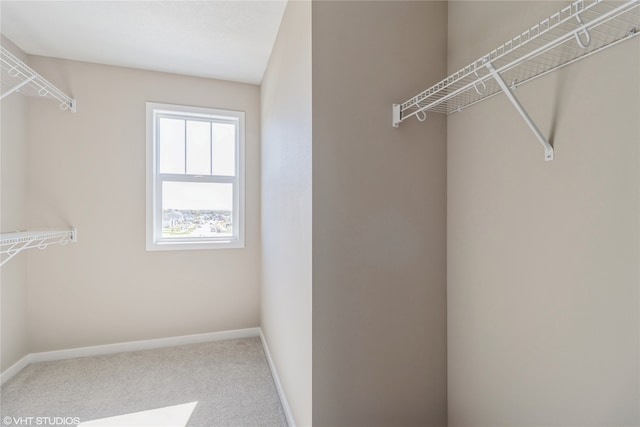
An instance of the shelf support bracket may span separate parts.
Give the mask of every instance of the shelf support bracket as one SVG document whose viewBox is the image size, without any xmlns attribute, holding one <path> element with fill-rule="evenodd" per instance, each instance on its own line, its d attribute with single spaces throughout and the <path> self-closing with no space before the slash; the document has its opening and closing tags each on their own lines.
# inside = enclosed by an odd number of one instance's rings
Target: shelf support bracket
<svg viewBox="0 0 640 427">
<path fill-rule="evenodd" d="M 554 152 L 553 148 L 542 134 L 515 96 L 500 74 L 496 70 L 493 66 L 490 61 L 486 61 L 485 65 L 502 90 L 524 120 L 531 129 L 536 137 L 542 145 L 545 151 L 545 161 L 551 161 L 554 157 Z"/>
<path fill-rule="evenodd" d="M 10 250 L 12 251 L 8 252 L 7 251 L 8 255 L 5 259 L 0 262 L 0 267 L 1 267 L 11 259 L 15 256 L 22 251 L 22 248 L 17 248 L 19 249 Z"/>
<path fill-rule="evenodd" d="M 17 243 L 13 245 L 6 251 L 7 257 L 0 262 L 0 267 L 6 263 L 25 249 L 29 247 L 34 241 L 34 239 L 31 239 L 21 244 Z"/>
<path fill-rule="evenodd" d="M 398 104 L 393 104 L 392 107 L 392 126 L 398 128 L 402 120 L 401 119 L 401 106 Z"/>
<path fill-rule="evenodd" d="M 28 84 L 35 79 L 35 76 L 32 76 L 27 79 L 23 81 L 1 95 L 0 96 L 0 100 L 4 99 L 6 97 L 12 93 L 16 92 L 17 91 L 24 86 Z"/>
</svg>

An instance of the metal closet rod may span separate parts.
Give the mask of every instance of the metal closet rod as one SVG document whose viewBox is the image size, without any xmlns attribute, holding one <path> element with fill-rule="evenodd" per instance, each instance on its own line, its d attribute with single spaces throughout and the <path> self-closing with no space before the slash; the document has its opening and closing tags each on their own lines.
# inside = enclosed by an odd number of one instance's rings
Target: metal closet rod
<svg viewBox="0 0 640 427">
<path fill-rule="evenodd" d="M 0 267 L 24 250 L 32 248 L 44 249 L 50 245 L 65 245 L 70 242 L 77 242 L 77 229 L 73 228 L 69 230 L 41 231 L 21 231 L 17 232 L 0 234 L 0 255 L 7 255 L 0 263 Z"/>
<path fill-rule="evenodd" d="M 401 104 L 394 104 L 392 108 L 392 125 L 397 128 L 402 121 L 414 116 L 420 121 L 425 121 L 427 111 L 451 114 L 503 92 L 509 99 L 545 149 L 545 161 L 553 160 L 553 148 L 542 134 L 513 93 L 517 86 L 611 46 L 634 37 L 640 34 L 640 14 L 635 10 L 640 4 L 640 0 L 628 0 L 624 3 L 599 0 L 578 0 L 544 20 L 443 80 Z M 483 70 L 488 73 L 482 76 L 478 73 Z"/>
<path fill-rule="evenodd" d="M 0 100 L 15 92 L 21 93 L 28 96 L 37 96 L 55 99 L 59 102 L 60 109 L 76 112 L 76 100 L 67 95 L 31 68 L 5 48 L 0 45 L 0 60 L 2 68 L 3 76 L 8 76 L 14 85 L 9 89 L 0 95 Z M 3 80 L 3 83 L 9 84 L 8 81 Z"/>
</svg>

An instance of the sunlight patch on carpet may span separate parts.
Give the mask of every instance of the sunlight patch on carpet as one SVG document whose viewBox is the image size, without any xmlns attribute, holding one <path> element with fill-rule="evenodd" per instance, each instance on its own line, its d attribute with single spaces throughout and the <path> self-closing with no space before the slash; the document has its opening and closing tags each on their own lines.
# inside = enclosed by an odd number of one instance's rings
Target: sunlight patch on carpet
<svg viewBox="0 0 640 427">
<path fill-rule="evenodd" d="M 144 426 L 173 427 L 185 427 L 190 417 L 198 402 L 197 401 L 188 403 L 132 413 L 83 422 L 77 427 L 140 427 Z"/>
</svg>

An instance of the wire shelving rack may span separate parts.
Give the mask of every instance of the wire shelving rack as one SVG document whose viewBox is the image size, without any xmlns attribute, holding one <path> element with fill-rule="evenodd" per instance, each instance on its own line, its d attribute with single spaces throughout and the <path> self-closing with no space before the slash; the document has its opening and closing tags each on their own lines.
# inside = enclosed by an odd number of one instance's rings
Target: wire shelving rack
<svg viewBox="0 0 640 427">
<path fill-rule="evenodd" d="M 41 231 L 22 231 L 10 233 L 4 233 L 0 234 L 0 254 L 3 258 L 0 262 L 0 267 L 24 250 L 32 248 L 44 249 L 51 245 L 65 245 L 71 242 L 77 242 L 77 229 L 73 228 L 69 230 Z"/>
<path fill-rule="evenodd" d="M 503 92 L 525 120 L 545 149 L 545 161 L 553 160 L 553 148 L 535 125 L 515 96 L 513 91 L 519 86 L 578 60 L 632 38 L 640 34 L 640 0 L 613 1 L 597 0 L 578 0 L 523 32 L 475 61 L 401 104 L 394 104 L 392 110 L 392 125 L 397 127 L 404 121 L 414 116 L 421 121 L 425 120 L 427 112 L 453 114 Z"/>
<path fill-rule="evenodd" d="M 76 101 L 48 81 L 5 48 L 0 45 L 0 53 L 2 93 L 0 96 L 0 100 L 15 92 L 28 96 L 34 96 L 48 98 L 58 101 L 60 109 L 76 112 Z"/>
</svg>

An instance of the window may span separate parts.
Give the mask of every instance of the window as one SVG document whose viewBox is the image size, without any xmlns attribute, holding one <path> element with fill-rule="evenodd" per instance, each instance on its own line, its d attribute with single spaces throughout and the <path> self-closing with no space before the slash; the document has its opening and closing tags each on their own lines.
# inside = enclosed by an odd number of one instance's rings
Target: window
<svg viewBox="0 0 640 427">
<path fill-rule="evenodd" d="M 147 103 L 147 250 L 205 249 L 220 248 L 242 248 L 244 244 L 244 113 L 232 111 L 151 103 Z"/>
</svg>

